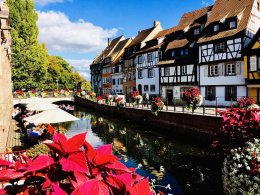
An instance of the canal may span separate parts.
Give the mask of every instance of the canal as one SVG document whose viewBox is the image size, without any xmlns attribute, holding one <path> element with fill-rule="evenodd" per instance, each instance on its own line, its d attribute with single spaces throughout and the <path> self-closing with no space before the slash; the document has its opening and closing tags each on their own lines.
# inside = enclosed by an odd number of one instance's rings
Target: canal
<svg viewBox="0 0 260 195">
<path fill-rule="evenodd" d="M 136 172 L 143 176 L 147 177 L 151 180 L 155 180 L 156 190 L 160 190 L 169 194 L 179 195 L 188 194 L 223 194 L 221 176 L 221 164 L 217 157 L 209 148 L 196 145 L 185 139 L 174 138 L 173 136 L 164 136 L 157 133 L 162 130 L 157 130 L 157 132 L 142 125 L 135 124 L 135 121 L 127 121 L 113 118 L 79 108 L 73 113 L 81 120 L 65 124 L 68 129 L 67 136 L 70 137 L 76 134 L 87 131 L 87 141 L 97 148 L 102 145 L 111 143 L 113 146 L 113 151 L 121 160 L 125 164 L 129 167 L 137 168 Z M 170 188 L 165 189 L 170 183 Z"/>
</svg>

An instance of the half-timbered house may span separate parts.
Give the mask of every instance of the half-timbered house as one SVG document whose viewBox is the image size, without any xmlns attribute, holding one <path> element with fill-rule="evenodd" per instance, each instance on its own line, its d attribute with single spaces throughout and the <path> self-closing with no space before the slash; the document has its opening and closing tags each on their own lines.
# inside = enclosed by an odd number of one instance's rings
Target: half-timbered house
<svg viewBox="0 0 260 195">
<path fill-rule="evenodd" d="M 101 54 L 96 57 L 90 66 L 91 78 L 91 86 L 93 91 L 98 95 L 102 94 L 102 60 L 103 62 L 102 57 L 103 51 Z"/>
<path fill-rule="evenodd" d="M 137 54 L 140 50 L 146 46 L 146 42 L 152 39 L 158 32 L 162 30 L 162 28 L 160 22 L 154 20 L 154 24 L 152 28 L 146 29 L 138 32 L 138 34 L 133 40 L 130 44 L 125 50 L 123 58 L 124 62 L 123 70 L 124 74 L 123 87 L 124 94 L 128 94 L 132 91 L 137 89 L 136 86 L 136 70 L 137 64 L 139 64 L 143 63 L 143 58 L 138 59 L 138 57 L 136 58 Z"/>
<path fill-rule="evenodd" d="M 227 106 L 229 105 L 238 98 L 247 95 L 246 85 L 244 77 L 244 65 L 242 53 L 243 48 L 248 44 L 250 40 L 259 28 L 260 9 L 259 0 L 216 0 L 210 13 L 203 33 L 203 37 L 200 38 L 198 42 L 199 51 L 200 77 L 200 83 L 201 92 L 205 99 L 205 105 L 212 105 L 219 104 L 217 105 Z"/>
<path fill-rule="evenodd" d="M 123 92 L 123 81 L 124 75 L 122 69 L 123 59 L 122 61 L 122 56 L 124 52 L 125 47 L 126 47 L 131 43 L 132 39 L 133 38 L 131 38 L 124 40 L 120 41 L 110 56 L 111 58 L 112 71 L 111 73 L 112 85 L 112 89 L 111 93 L 114 94 L 122 94 Z"/>
<path fill-rule="evenodd" d="M 257 33 L 255 36 L 246 48 L 245 50 L 244 63 L 244 74 L 246 82 L 247 90 L 247 96 L 248 96 L 254 99 L 256 103 L 260 104 L 260 31 L 259 29 Z"/>
<path fill-rule="evenodd" d="M 190 87 L 198 87 L 198 67 L 196 42 L 200 37 L 207 19 L 208 14 L 212 7 L 210 6 L 202 9 L 190 12 L 183 14 L 182 18 L 180 19 L 179 24 L 171 29 L 172 32 L 166 38 L 165 43 L 162 48 L 163 52 L 162 57 L 159 62 L 160 72 L 160 79 L 161 97 L 166 100 L 170 103 L 175 99 L 177 102 L 182 96 L 182 92 Z"/>
</svg>

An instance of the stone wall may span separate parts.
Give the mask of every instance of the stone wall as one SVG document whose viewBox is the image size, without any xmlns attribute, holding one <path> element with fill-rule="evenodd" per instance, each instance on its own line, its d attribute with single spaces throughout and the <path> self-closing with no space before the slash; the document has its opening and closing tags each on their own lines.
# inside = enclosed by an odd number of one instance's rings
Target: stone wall
<svg viewBox="0 0 260 195">
<path fill-rule="evenodd" d="M 10 126 L 11 118 L 11 114 L 13 106 L 12 91 L 11 70 L 11 50 L 10 46 L 12 41 L 11 38 L 10 32 L 9 17 L 9 10 L 5 2 L 5 1 L 1 3 L 0 8 L 0 27 L 1 31 L 0 42 L 1 45 L 0 50 L 0 131 L 8 131 Z"/>
<path fill-rule="evenodd" d="M 160 133 L 168 135 L 173 137 L 175 136 L 179 136 L 190 139 L 197 141 L 195 142 L 211 143 L 212 139 L 216 132 L 220 128 L 221 124 L 221 117 L 191 114 L 189 113 L 177 113 L 164 111 L 160 112 L 157 117 L 151 114 L 151 110 L 146 110 L 134 108 L 124 108 L 126 107 L 118 108 L 113 106 L 105 105 L 99 105 L 96 103 L 82 98 L 76 97 L 75 100 L 78 105 L 98 111 L 101 113 L 108 114 L 120 118 L 124 119 L 133 120 L 141 124 L 144 124 L 151 127 L 156 131 Z"/>
</svg>

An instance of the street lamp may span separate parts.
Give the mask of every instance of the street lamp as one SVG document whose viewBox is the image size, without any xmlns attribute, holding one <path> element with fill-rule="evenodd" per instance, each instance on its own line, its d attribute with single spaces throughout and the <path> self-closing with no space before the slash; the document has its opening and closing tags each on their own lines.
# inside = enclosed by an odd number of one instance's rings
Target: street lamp
<svg viewBox="0 0 260 195">
<path fill-rule="evenodd" d="M 57 88 L 58 91 L 58 80 L 56 80 Z"/>
</svg>

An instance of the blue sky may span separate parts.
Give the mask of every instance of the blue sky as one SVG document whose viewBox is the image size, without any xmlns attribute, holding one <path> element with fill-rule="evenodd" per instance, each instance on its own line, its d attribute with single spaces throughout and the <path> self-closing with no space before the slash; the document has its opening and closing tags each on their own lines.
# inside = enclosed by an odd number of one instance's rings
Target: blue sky
<svg viewBox="0 0 260 195">
<path fill-rule="evenodd" d="M 90 79 L 89 65 L 97 54 L 101 52 L 106 46 L 107 42 L 107 38 L 114 38 L 124 34 L 126 38 L 136 36 L 138 30 L 140 30 L 152 27 L 154 20 L 159 20 L 163 28 L 166 29 L 177 25 L 183 13 L 195 10 L 213 4 L 214 0 L 35 0 L 36 8 L 39 15 L 38 25 L 40 30 L 39 41 L 45 43 L 48 49 L 50 54 L 62 56 L 65 59 L 78 71 L 86 78 Z"/>
</svg>

